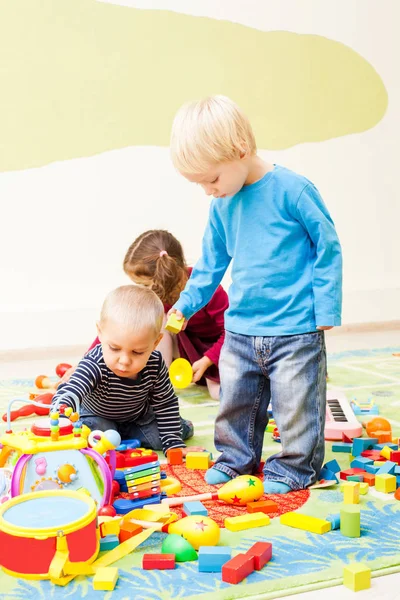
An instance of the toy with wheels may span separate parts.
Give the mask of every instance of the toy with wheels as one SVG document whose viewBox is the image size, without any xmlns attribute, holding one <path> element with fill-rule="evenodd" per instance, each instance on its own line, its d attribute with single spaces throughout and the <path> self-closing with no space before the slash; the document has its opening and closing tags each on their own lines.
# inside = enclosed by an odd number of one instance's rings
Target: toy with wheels
<svg viewBox="0 0 400 600">
<path fill-rule="evenodd" d="M 109 503 L 112 492 L 112 477 L 111 472 L 115 467 L 115 461 L 110 461 L 111 469 L 102 454 L 118 446 L 121 440 L 119 434 L 113 430 L 106 432 L 94 432 L 90 435 L 95 447 L 89 449 L 87 437 L 89 430 L 82 425 L 77 414 L 70 409 L 65 409 L 65 417 L 54 409 L 49 419 L 45 418 L 34 423 L 29 431 L 12 433 L 9 420 L 7 433 L 2 436 L 0 440 L 4 447 L 2 453 L 12 449 L 20 454 L 14 469 L 11 484 L 11 497 L 34 492 L 61 490 L 82 491 L 91 496 L 99 507 Z M 96 434 L 101 438 L 95 443 Z M 9 415 L 12 402 L 7 410 Z"/>
<path fill-rule="evenodd" d="M 11 575 L 34 579 L 45 579 L 51 577 L 51 571 L 63 551 L 68 562 L 90 563 L 95 560 L 99 551 L 99 533 L 97 525 L 97 511 L 95 501 L 85 494 L 69 491 L 44 491 L 19 496 L 0 505 L 0 564 L 5 572 Z"/>
</svg>

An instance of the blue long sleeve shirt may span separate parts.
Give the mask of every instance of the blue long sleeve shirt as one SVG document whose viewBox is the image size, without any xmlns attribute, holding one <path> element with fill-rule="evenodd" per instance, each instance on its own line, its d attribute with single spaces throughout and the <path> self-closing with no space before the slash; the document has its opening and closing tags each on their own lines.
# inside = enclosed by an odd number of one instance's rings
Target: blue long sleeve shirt
<svg viewBox="0 0 400 600">
<path fill-rule="evenodd" d="M 275 336 L 300 334 L 316 330 L 316 326 L 336 326 L 341 324 L 342 282 L 342 263 L 341 248 L 333 222 L 317 189 L 308 179 L 280 166 L 276 166 L 260 180 L 244 187 L 235 196 L 213 199 L 202 245 L 202 256 L 196 264 L 185 288 L 175 306 L 188 319 L 209 301 L 232 260 L 231 283 L 229 291 L 229 307 L 225 315 L 225 329 L 235 333 L 256 336 Z"/>
</svg>

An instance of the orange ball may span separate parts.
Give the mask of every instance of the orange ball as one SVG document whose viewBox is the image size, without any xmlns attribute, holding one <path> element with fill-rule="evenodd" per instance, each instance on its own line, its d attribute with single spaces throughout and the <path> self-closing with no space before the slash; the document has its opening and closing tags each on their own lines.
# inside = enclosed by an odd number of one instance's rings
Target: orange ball
<svg viewBox="0 0 400 600">
<path fill-rule="evenodd" d="M 36 387 L 40 389 L 48 389 L 52 387 L 52 384 L 48 376 L 44 375 L 40 375 L 36 377 L 35 382 Z"/>
<path fill-rule="evenodd" d="M 391 432 L 392 428 L 390 422 L 386 419 L 382 417 L 378 417 L 374 418 L 366 424 L 366 429 L 368 436 L 371 436 L 373 432 L 380 431 L 384 431 Z"/>
<path fill-rule="evenodd" d="M 394 496 L 395 498 L 396 499 L 400 501 L 400 486 L 395 492 Z"/>
</svg>

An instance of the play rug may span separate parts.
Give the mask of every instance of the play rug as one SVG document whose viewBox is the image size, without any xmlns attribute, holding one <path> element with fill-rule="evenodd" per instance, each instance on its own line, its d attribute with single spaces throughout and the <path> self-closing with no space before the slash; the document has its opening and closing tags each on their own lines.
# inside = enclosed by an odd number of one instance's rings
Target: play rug
<svg viewBox="0 0 400 600">
<path fill-rule="evenodd" d="M 78 577 L 64 588 L 53 586 L 48 581 L 32 581 L 12 578 L 0 572 L 0 600 L 24 600 L 29 597 L 36 600 L 61 599 L 138 600 L 161 600 L 185 598 L 189 600 L 224 600 L 236 598 L 278 598 L 282 596 L 335 585 L 342 583 L 343 565 L 350 562 L 365 562 L 371 567 L 374 576 L 400 571 L 400 502 L 394 500 L 393 496 L 380 494 L 372 490 L 361 498 L 361 537 L 353 539 L 344 537 L 337 531 L 317 535 L 282 526 L 277 518 L 271 518 L 271 523 L 266 527 L 235 533 L 222 529 L 220 544 L 233 547 L 234 553 L 244 552 L 256 542 L 265 540 L 273 543 L 273 558 L 262 571 L 254 573 L 237 586 L 222 583 L 220 574 L 198 573 L 197 562 L 179 563 L 174 571 L 143 571 L 141 567 L 142 553 L 159 553 L 164 534 L 156 533 L 134 552 L 117 563 L 120 576 L 115 592 L 97 592 L 92 589 L 91 578 Z M 362 401 L 372 397 L 379 407 L 380 413 L 391 421 L 394 435 L 400 435 L 400 357 L 393 356 L 400 348 L 388 348 L 369 351 L 354 351 L 329 356 L 329 386 L 344 389 L 349 399 L 355 396 Z M 212 440 L 213 424 L 218 404 L 212 401 L 201 388 L 194 386 L 180 393 L 183 416 L 194 421 L 196 434 L 190 444 L 201 444 L 214 452 Z M 280 512 L 296 510 L 322 518 L 340 511 L 342 496 L 338 489 L 294 492 L 285 496 L 271 496 L 279 505 Z M 163 466 L 165 470 L 182 481 L 182 494 L 191 494 L 210 490 L 199 471 L 188 471 L 182 466 Z M 0 409 L 3 414 L 8 399 L 22 395 L 32 386 L 33 380 L 19 380 L 0 381 Z M 240 514 L 244 509 L 209 501 L 205 503 L 211 517 L 221 524 L 225 515 Z M 331 453 L 331 444 L 327 443 L 326 461 L 336 457 L 342 468 L 348 467 L 350 455 Z M 264 442 L 264 456 L 279 451 L 279 445 L 272 441 L 271 434 L 267 433 Z M 15 422 L 19 428 L 30 426 L 31 418 Z"/>
</svg>

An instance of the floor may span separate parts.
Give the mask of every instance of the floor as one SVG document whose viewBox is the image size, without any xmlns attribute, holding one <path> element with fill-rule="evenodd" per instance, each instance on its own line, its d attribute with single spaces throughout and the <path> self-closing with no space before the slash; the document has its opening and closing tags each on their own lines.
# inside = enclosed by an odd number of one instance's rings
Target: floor
<svg viewBox="0 0 400 600">
<path fill-rule="evenodd" d="M 84 348 L 69 349 L 65 354 L 61 351 L 41 351 L 39 357 L 35 359 L 35 353 L 30 351 L 25 355 L 13 352 L 9 355 L 2 353 L 0 368 L 0 378 L 25 377 L 34 377 L 40 374 L 54 375 L 55 365 L 59 362 L 67 362 L 74 365 L 81 356 Z M 327 334 L 327 349 L 329 354 L 349 350 L 391 347 L 400 347 L 400 329 L 392 330 L 351 333 L 347 331 L 342 334 L 336 331 L 334 335 Z M 382 577 L 374 578 L 370 590 L 357 592 L 357 600 L 400 600 L 400 572 Z M 298 600 L 317 600 L 323 594 L 325 600 L 336 600 L 340 594 L 340 600 L 349 600 L 354 598 L 354 593 L 343 586 L 338 586 L 327 589 L 313 591 L 297 595 Z"/>
</svg>

